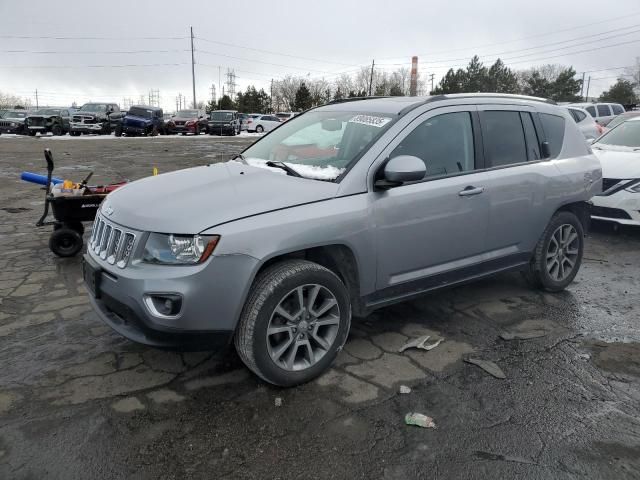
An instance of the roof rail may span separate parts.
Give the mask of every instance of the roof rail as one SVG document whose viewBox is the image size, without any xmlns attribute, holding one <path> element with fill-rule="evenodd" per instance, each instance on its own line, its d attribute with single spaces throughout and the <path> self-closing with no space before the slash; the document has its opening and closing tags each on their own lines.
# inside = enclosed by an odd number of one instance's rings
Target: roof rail
<svg viewBox="0 0 640 480">
<path fill-rule="evenodd" d="M 429 103 L 446 100 L 466 98 L 498 98 L 519 100 L 532 101 L 554 105 L 558 105 L 556 101 L 539 97 L 514 94 L 488 93 L 479 92 L 477 93 L 443 94 L 433 95 L 429 96 L 422 101 L 409 105 L 399 112 L 400 117 L 401 116 L 418 107 Z"/>
<path fill-rule="evenodd" d="M 379 99 L 384 98 L 392 98 L 389 96 L 367 96 L 363 97 L 351 97 L 339 99 L 336 99 L 331 101 L 326 104 L 327 105 L 342 103 L 354 101 L 367 100 Z"/>
</svg>

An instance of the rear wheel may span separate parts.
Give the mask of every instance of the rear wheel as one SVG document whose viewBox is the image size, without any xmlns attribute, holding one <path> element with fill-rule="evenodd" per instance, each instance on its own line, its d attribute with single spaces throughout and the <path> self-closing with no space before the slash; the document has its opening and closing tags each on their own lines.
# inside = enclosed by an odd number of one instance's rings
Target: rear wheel
<svg viewBox="0 0 640 480">
<path fill-rule="evenodd" d="M 28 135 L 31 136 L 36 136 L 37 132 L 34 130 L 28 130 Z"/>
<path fill-rule="evenodd" d="M 346 289 L 339 277 L 329 270 L 317 264 L 302 260 L 290 260 L 272 266 L 258 276 L 252 287 L 242 313 L 235 337 L 235 346 L 242 360 L 252 371 L 266 381 L 279 386 L 292 386 L 310 381 L 328 369 L 347 339 L 351 318 L 350 300 Z"/>
<path fill-rule="evenodd" d="M 578 217 L 570 211 L 560 211 L 553 216 L 537 245 L 528 270 L 525 274 L 527 278 L 533 286 L 552 292 L 557 292 L 563 290 L 572 282 L 579 270 L 583 256 L 584 242 L 584 229 Z"/>
<path fill-rule="evenodd" d="M 258 133 L 262 133 L 264 132 L 264 128 L 260 125 L 257 126 L 255 131 Z"/>
<path fill-rule="evenodd" d="M 60 136 L 64 134 L 64 131 L 61 125 L 57 124 L 55 124 L 54 126 L 53 124 L 51 131 L 54 136 Z"/>
<path fill-rule="evenodd" d="M 52 234 L 49 241 L 49 247 L 53 253 L 61 257 L 70 257 L 74 256 L 79 252 L 80 252 L 83 246 L 83 240 L 81 235 L 75 230 L 63 225 L 63 227 L 55 230 Z"/>
</svg>

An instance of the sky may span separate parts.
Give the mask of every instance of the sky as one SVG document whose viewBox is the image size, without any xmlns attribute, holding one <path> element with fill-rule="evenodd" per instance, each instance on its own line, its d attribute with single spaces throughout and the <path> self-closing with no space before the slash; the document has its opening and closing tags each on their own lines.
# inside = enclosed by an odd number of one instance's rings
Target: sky
<svg viewBox="0 0 640 480">
<path fill-rule="evenodd" d="M 174 111 L 179 94 L 192 101 L 190 30 L 193 26 L 195 52 L 196 100 L 210 100 L 212 84 L 219 95 L 228 69 L 234 69 L 238 91 L 251 84 L 269 91 L 270 80 L 292 75 L 331 80 L 342 72 L 352 72 L 375 60 L 376 68 L 390 71 L 410 65 L 412 55 L 418 55 L 420 76 L 435 74 L 436 83 L 449 67 L 464 67 L 475 53 L 488 65 L 500 56 L 510 68 L 521 69 L 547 63 L 569 65 L 591 77 L 589 96 L 596 96 L 609 87 L 640 54 L 640 3 L 636 0 L 605 2 L 601 0 L 501 0 L 430 2 L 419 0 L 316 1 L 300 0 L 178 2 L 162 0 L 111 0 L 104 2 L 67 0 L 63 2 L 0 0 L 0 92 L 30 98 L 34 104 L 36 88 L 40 105 L 67 105 L 89 101 L 139 102 L 141 94 L 147 100 L 149 90 L 157 90 L 164 110 Z"/>
</svg>

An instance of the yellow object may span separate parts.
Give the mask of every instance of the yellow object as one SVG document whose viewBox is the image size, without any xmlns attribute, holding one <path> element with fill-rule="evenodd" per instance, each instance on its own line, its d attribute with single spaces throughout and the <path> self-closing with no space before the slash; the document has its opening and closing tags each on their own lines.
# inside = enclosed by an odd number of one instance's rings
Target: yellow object
<svg viewBox="0 0 640 480">
<path fill-rule="evenodd" d="M 153 176 L 157 176 L 158 175 L 158 171 L 157 167 L 153 167 Z"/>
</svg>

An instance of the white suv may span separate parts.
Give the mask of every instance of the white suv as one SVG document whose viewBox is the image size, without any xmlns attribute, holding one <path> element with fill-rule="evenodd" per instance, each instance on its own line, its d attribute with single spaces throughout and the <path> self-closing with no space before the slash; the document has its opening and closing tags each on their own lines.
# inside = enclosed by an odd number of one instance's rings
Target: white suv
<svg viewBox="0 0 640 480">
<path fill-rule="evenodd" d="M 618 115 L 624 113 L 625 111 L 624 107 L 620 104 L 616 103 L 575 103 L 568 105 L 584 108 L 600 125 L 605 126 L 614 118 Z"/>
</svg>

